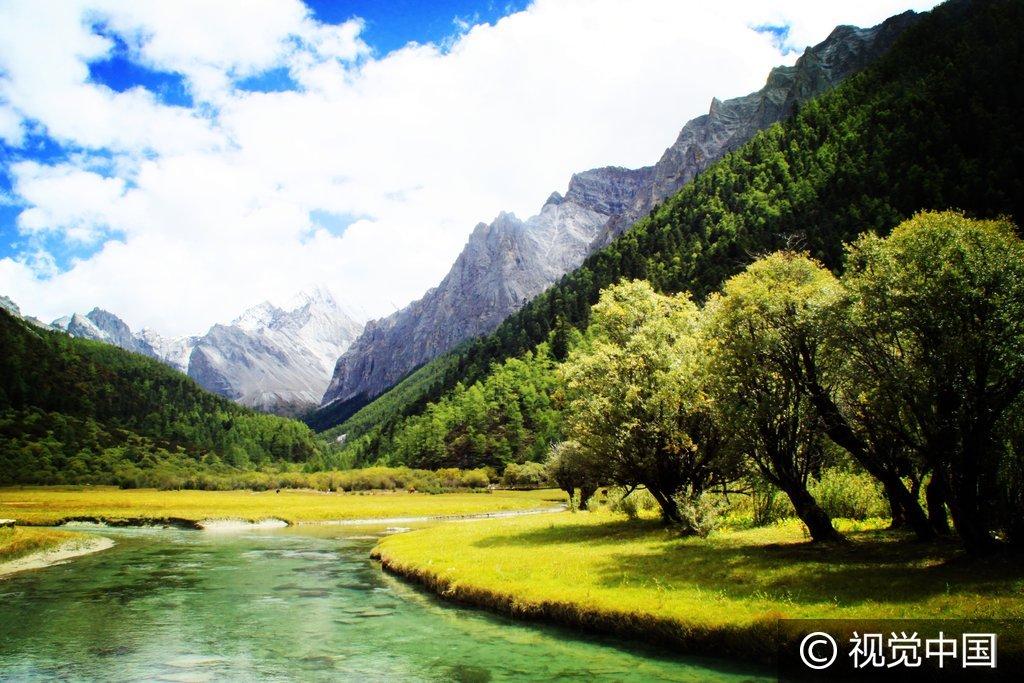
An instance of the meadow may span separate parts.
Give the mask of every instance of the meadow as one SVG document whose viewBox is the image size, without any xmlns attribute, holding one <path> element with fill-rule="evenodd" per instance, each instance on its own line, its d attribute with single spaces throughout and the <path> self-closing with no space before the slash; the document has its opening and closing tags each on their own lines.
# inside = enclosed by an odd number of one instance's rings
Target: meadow
<svg viewBox="0 0 1024 683">
<path fill-rule="evenodd" d="M 883 520 L 836 521 L 848 544 L 811 544 L 802 525 L 792 518 L 761 528 L 725 528 L 706 537 L 683 536 L 652 519 L 628 519 L 604 511 L 442 525 L 383 538 L 373 552 L 388 570 L 417 581 L 444 597 L 493 609 L 513 616 L 545 620 L 669 644 L 685 652 L 768 659 L 775 648 L 781 619 L 936 619 L 951 618 L 1024 619 L 1024 572 L 1018 556 L 996 556 L 982 560 L 966 558 L 954 542 L 908 543 L 905 535 L 887 531 Z"/>
<path fill-rule="evenodd" d="M 374 518 L 468 515 L 552 507 L 565 500 L 565 495 L 557 491 L 506 491 L 427 494 L 398 491 L 365 493 L 332 493 L 312 490 L 226 491 L 127 489 L 104 486 L 46 487 L 0 487 L 0 518 L 14 518 L 19 524 L 46 526 L 77 518 L 111 521 L 125 520 L 154 521 L 173 519 L 195 521 L 206 519 L 227 518 L 254 521 L 267 518 L 278 518 L 291 523 Z"/>
</svg>

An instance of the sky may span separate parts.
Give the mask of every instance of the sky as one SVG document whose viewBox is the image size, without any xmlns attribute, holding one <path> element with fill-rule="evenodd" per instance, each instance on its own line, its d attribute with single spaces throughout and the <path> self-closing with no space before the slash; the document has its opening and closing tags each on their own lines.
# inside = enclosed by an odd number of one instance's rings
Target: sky
<svg viewBox="0 0 1024 683">
<path fill-rule="evenodd" d="M 0 0 L 0 292 L 43 321 L 99 306 L 120 315 L 135 331 L 146 326 L 166 335 L 198 334 L 261 301 L 284 302 L 299 290 L 321 284 L 354 309 L 381 317 L 419 297 L 444 276 L 476 224 L 507 210 L 527 218 L 553 190 L 564 191 L 573 172 L 606 165 L 637 167 L 654 163 L 687 120 L 706 112 L 711 99 L 739 96 L 760 88 L 772 66 L 792 63 L 807 45 L 822 41 L 836 24 L 872 25 L 906 9 L 929 9 L 933 0 L 864 0 L 850 3 L 795 0 L 721 0 L 715 3 L 645 0 L 434 1 L 175 0 Z"/>
</svg>

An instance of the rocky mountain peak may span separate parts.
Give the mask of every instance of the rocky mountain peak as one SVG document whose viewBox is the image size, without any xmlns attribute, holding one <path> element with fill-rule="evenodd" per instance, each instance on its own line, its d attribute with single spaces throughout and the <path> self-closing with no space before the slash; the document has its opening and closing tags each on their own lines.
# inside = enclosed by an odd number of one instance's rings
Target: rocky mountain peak
<svg viewBox="0 0 1024 683">
<path fill-rule="evenodd" d="M 197 338 L 190 352 L 187 365 L 188 374 L 202 386 L 249 406 L 274 412 L 298 413 L 316 405 L 328 385 L 335 362 L 362 330 L 363 325 L 342 307 L 326 287 L 318 286 L 303 291 L 294 296 L 281 308 L 266 301 L 247 310 L 229 325 L 215 324 L 204 336 Z"/>
<path fill-rule="evenodd" d="M 545 202 L 543 207 L 560 205 L 564 200 L 563 195 L 557 191 L 551 193 Z"/>
<path fill-rule="evenodd" d="M 21 314 L 20 309 L 16 303 L 7 296 L 0 295 L 0 307 L 15 317 L 21 318 Z"/>
<path fill-rule="evenodd" d="M 247 331 L 255 331 L 266 328 L 279 315 L 284 312 L 266 301 L 257 305 L 250 307 L 232 321 L 231 325 Z"/>
</svg>

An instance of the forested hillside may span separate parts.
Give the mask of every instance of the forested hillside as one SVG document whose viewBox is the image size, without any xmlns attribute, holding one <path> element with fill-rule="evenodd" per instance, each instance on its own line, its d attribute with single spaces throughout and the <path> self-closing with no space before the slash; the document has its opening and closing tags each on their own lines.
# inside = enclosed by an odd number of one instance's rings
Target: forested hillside
<svg viewBox="0 0 1024 683">
<path fill-rule="evenodd" d="M 762 133 L 683 189 L 605 249 L 594 254 L 579 268 L 503 323 L 497 331 L 425 366 L 329 433 L 346 433 L 359 461 L 367 463 L 390 454 L 402 421 L 462 383 L 463 388 L 485 378 L 494 364 L 523 354 L 548 340 L 556 356 L 564 352 L 564 340 L 571 330 L 584 327 L 601 289 L 624 278 L 644 278 L 663 292 L 689 291 L 700 301 L 761 254 L 787 247 L 805 250 L 832 270 L 840 270 L 843 245 L 864 231 L 885 232 L 919 210 L 956 208 L 981 217 L 1007 215 L 1019 221 L 1024 211 L 1024 137 L 1017 117 L 1024 107 L 1024 91 L 1018 75 L 1024 71 L 1024 5 L 1010 0 L 960 0 L 942 5 L 907 32 L 879 63 L 801 108 L 793 118 Z"/>
<path fill-rule="evenodd" d="M 129 485 L 140 472 L 163 468 L 180 472 L 220 466 L 243 469 L 274 462 L 304 462 L 319 451 L 312 432 L 300 422 L 252 412 L 202 389 L 186 376 L 155 360 L 107 344 L 74 338 L 62 333 L 40 330 L 0 310 L 0 483 L 26 483 L 115 482 Z"/>
</svg>

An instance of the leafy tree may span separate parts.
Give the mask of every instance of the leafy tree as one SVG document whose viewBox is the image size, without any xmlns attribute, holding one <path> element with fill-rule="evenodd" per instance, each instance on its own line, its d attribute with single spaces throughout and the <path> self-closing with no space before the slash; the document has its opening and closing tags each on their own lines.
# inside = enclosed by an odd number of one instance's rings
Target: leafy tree
<svg viewBox="0 0 1024 683">
<path fill-rule="evenodd" d="M 593 309 L 587 342 L 574 350 L 559 370 L 566 384 L 567 399 L 565 433 L 601 464 L 607 482 L 628 487 L 645 486 L 657 501 L 666 522 L 683 523 L 676 496 L 694 497 L 734 476 L 725 459 L 724 439 L 711 417 L 708 404 L 697 379 L 696 369 L 701 360 L 696 337 L 697 308 L 687 295 L 667 296 L 657 294 L 646 281 L 631 281 L 608 288 Z"/>
<path fill-rule="evenodd" d="M 1001 457 L 999 428 L 1024 390 L 1024 245 L 1010 222 L 1003 220 L 971 220 L 959 213 L 923 213 L 899 225 L 887 239 L 866 234 L 850 247 L 843 283 L 847 294 L 844 337 L 852 375 L 867 378 L 887 404 L 899 406 L 901 437 L 915 449 L 945 491 L 955 529 L 970 552 L 984 552 L 993 546 L 991 517 Z"/>
<path fill-rule="evenodd" d="M 601 484 L 601 466 L 586 449 L 582 448 L 578 442 L 569 440 L 552 445 L 546 465 L 549 477 L 568 495 L 571 503 L 575 498 L 576 491 L 579 490 L 578 506 L 580 510 L 587 510 L 589 501 Z"/>
<path fill-rule="evenodd" d="M 547 470 L 541 463 L 533 462 L 520 464 L 512 463 L 507 466 L 502 477 L 502 484 L 510 488 L 523 489 L 539 488 L 550 483 Z"/>
<path fill-rule="evenodd" d="M 792 253 L 777 253 L 757 261 L 725 283 L 722 295 L 712 296 L 706 307 L 702 338 L 710 349 L 707 379 L 717 415 L 724 429 L 734 436 L 736 445 L 757 468 L 760 474 L 786 494 L 815 541 L 833 541 L 841 539 L 829 516 L 808 491 L 808 479 L 823 468 L 825 453 L 819 416 L 801 388 L 799 369 L 803 347 L 812 342 L 815 311 L 826 305 L 838 288 L 833 275 L 809 259 Z"/>
</svg>

